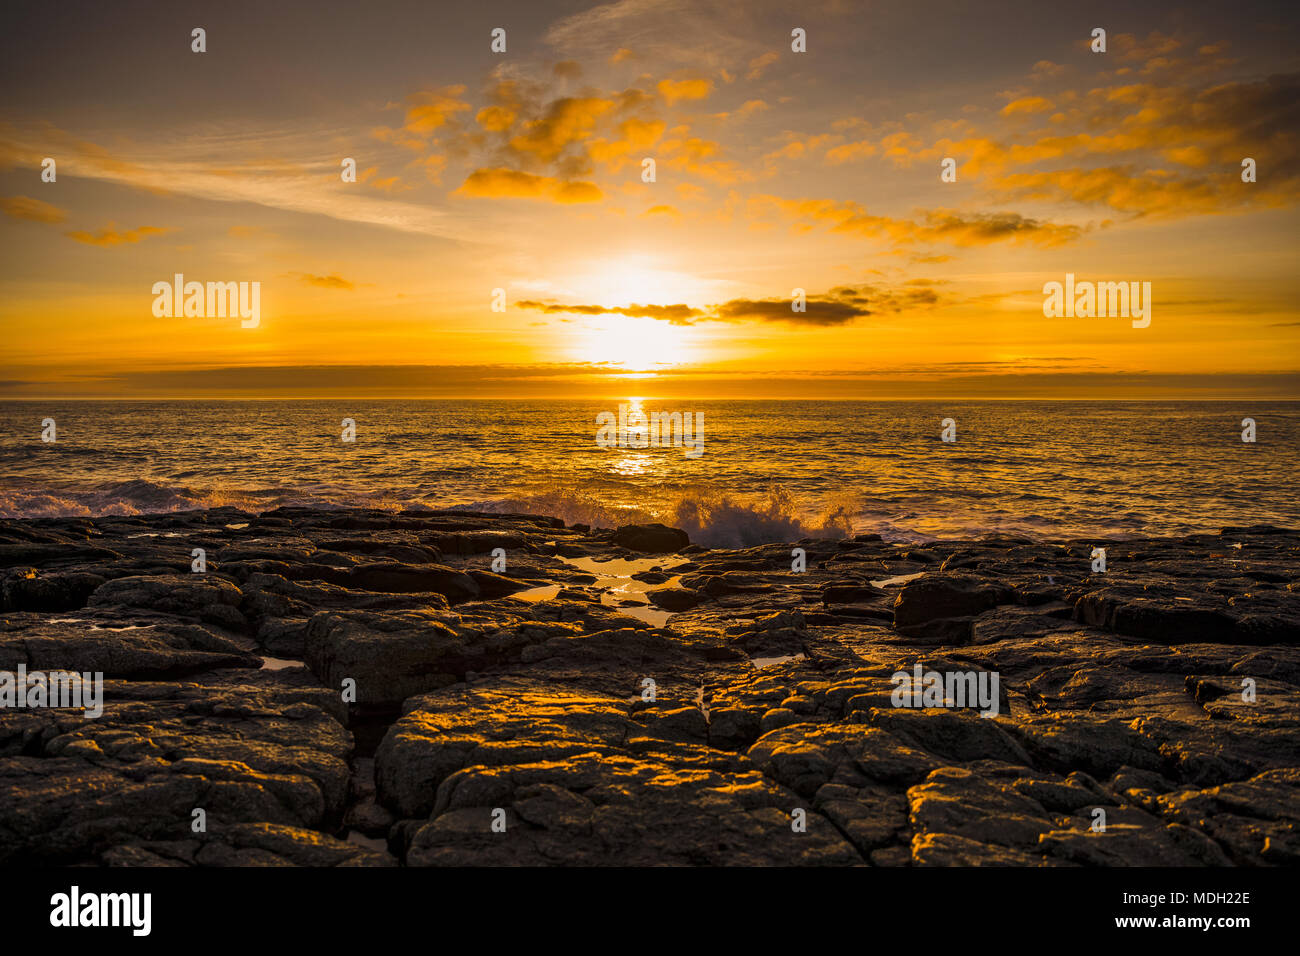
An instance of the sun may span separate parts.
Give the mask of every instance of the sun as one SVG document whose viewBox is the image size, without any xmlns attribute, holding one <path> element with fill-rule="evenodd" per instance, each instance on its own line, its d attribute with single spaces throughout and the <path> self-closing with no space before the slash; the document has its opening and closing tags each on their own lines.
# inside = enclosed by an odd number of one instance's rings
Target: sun
<svg viewBox="0 0 1300 956">
<path fill-rule="evenodd" d="M 645 371 L 686 362 L 692 353 L 689 329 L 651 318 L 616 315 L 593 316 L 585 318 L 580 347 L 581 358 L 587 362 L 614 365 L 630 371 Z"/>
<path fill-rule="evenodd" d="M 583 361 L 617 366 L 629 371 L 647 371 L 688 361 L 693 355 L 694 331 L 689 327 L 646 316 L 613 314 L 583 316 L 578 353 Z M 701 284 L 682 273 L 655 268 L 646 257 L 632 256 L 603 262 L 599 268 L 578 281 L 589 301 L 608 307 L 681 304 L 697 297 Z"/>
</svg>

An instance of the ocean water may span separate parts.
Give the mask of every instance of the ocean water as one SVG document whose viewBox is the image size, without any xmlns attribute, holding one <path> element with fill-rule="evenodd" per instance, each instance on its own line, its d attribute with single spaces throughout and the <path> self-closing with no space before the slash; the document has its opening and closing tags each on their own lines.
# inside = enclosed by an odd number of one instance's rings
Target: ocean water
<svg viewBox="0 0 1300 956">
<path fill-rule="evenodd" d="M 1260 523 L 1300 527 L 1300 403 L 1222 402 L 1118 403 L 1068 402 L 917 403 L 907 402 L 644 401 L 642 410 L 703 413 L 703 453 L 694 458 L 679 447 L 603 448 L 596 440 L 599 413 L 618 413 L 619 401 L 246 401 L 242 402 L 11 402 L 0 405 L 0 517 L 149 513 L 228 505 L 255 511 L 285 505 L 444 508 L 540 513 L 605 527 L 653 519 L 685 528 L 701 544 L 732 546 L 873 531 L 898 542 L 1011 533 L 1039 539 L 1181 533 Z M 1243 417 L 1257 422 L 1257 442 L 1241 441 Z M 956 421 L 956 442 L 940 441 L 941 420 Z M 57 442 L 40 440 L 44 418 L 55 418 Z M 345 417 L 356 421 L 355 442 L 340 440 Z"/>
</svg>

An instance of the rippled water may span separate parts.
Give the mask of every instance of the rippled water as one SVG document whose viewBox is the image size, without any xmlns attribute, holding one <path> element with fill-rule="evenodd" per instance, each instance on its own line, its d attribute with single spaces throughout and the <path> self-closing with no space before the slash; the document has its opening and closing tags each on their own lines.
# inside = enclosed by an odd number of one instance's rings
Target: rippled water
<svg viewBox="0 0 1300 956">
<path fill-rule="evenodd" d="M 704 454 L 694 459 L 678 448 L 606 449 L 596 443 L 596 415 L 618 410 L 618 402 L 401 401 L 307 402 L 12 402 L 0 407 L 0 510 L 4 516 L 130 514 L 227 504 L 260 511 L 283 504 L 527 511 L 608 526 L 652 517 L 684 528 L 703 543 L 731 546 L 817 534 L 876 531 L 893 540 L 1015 532 L 1039 538 L 1181 532 L 1256 523 L 1299 526 L 1300 403 L 1116 403 L 644 402 L 644 410 L 704 413 Z M 949 417 L 957 423 L 957 442 L 940 441 L 940 422 Z M 1241 442 L 1244 417 L 1257 421 L 1258 442 Z M 41 422 L 56 419 L 57 443 L 41 442 Z M 343 418 L 356 420 L 355 443 L 340 440 Z"/>
</svg>

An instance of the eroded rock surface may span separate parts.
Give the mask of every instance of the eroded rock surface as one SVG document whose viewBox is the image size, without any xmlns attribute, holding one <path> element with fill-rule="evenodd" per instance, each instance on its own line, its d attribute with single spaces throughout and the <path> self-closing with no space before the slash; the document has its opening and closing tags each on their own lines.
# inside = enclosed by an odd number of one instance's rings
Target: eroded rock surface
<svg viewBox="0 0 1300 956">
<path fill-rule="evenodd" d="M 260 515 L 220 509 L 167 515 L 0 522 L 0 670 L 103 672 L 103 714 L 95 720 L 69 709 L 0 708 L 0 862 L 133 866 L 594 864 L 598 865 L 1149 866 L 1295 865 L 1300 859 L 1300 534 L 1258 526 L 1172 539 L 1038 543 L 1016 538 L 896 546 L 871 535 L 712 552 L 659 525 L 596 531 L 537 516 L 283 509 Z M 898 706 L 898 679 L 919 671 L 997 681 L 995 716 L 973 701 L 939 697 L 939 706 Z M 1092 548 L 1107 548 L 1107 573 L 1090 572 Z M 807 551 L 807 571 L 790 571 L 794 544 Z M 192 571 L 192 549 L 205 549 L 206 572 Z"/>
</svg>

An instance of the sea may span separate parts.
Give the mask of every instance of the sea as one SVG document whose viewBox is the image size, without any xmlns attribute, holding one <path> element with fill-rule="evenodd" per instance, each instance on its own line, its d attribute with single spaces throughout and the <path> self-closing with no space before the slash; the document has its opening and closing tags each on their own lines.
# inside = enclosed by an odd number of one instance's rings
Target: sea
<svg viewBox="0 0 1300 956">
<path fill-rule="evenodd" d="M 286 506 L 543 514 L 602 528 L 654 520 L 682 528 L 698 543 L 719 548 L 876 532 L 889 541 L 1016 536 L 1044 540 L 1184 534 L 1259 523 L 1300 528 L 1300 402 L 1141 402 L 661 401 L 628 397 L 603 400 L 11 401 L 0 405 L 0 517 L 132 515 L 231 506 L 255 513 Z M 666 444 L 640 448 L 645 432 L 632 427 L 620 442 L 599 426 L 620 416 L 620 406 L 643 414 L 688 412 L 703 425 L 698 450 Z"/>
</svg>

